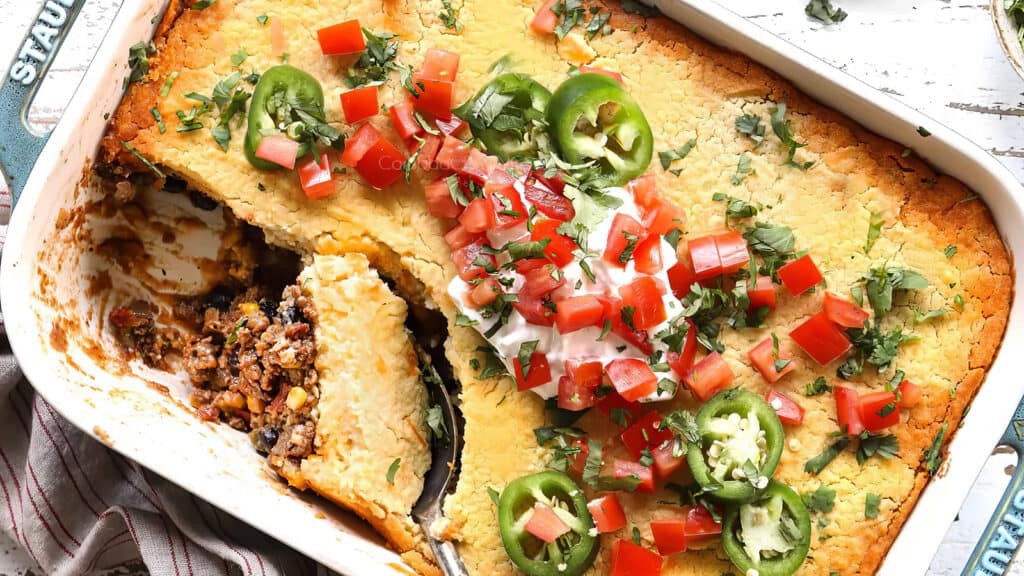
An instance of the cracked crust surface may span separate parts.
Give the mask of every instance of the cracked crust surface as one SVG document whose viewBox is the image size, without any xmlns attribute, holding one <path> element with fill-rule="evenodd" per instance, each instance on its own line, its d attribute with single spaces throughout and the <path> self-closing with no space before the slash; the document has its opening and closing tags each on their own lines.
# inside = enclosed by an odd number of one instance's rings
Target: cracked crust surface
<svg viewBox="0 0 1024 576">
<path fill-rule="evenodd" d="M 893 431 L 901 441 L 898 459 L 870 459 L 862 468 L 847 450 L 817 477 L 805 473 L 802 465 L 826 446 L 836 425 L 832 396 L 805 398 L 802 388 L 820 375 L 834 380 L 835 365 L 822 368 L 798 353 L 799 368 L 776 386 L 806 409 L 805 424 L 786 428 L 789 439 L 777 476 L 799 491 L 808 493 L 823 483 L 836 491 L 836 506 L 826 525 L 813 531 L 811 554 L 799 574 L 870 574 L 876 570 L 928 479 L 921 456 L 944 422 L 954 431 L 1002 341 L 1011 297 L 1011 264 L 986 206 L 957 181 L 937 174 L 899 145 L 870 134 L 840 114 L 804 97 L 786 82 L 742 56 L 713 47 L 664 17 L 645 20 L 609 3 L 613 33 L 587 42 L 577 29 L 559 44 L 526 29 L 537 6 L 513 0 L 467 0 L 460 12 L 464 33 L 451 35 L 436 19 L 441 1 L 413 2 L 403 0 L 321 1 L 222 0 L 204 11 L 186 11 L 161 40 L 148 82 L 134 85 L 116 114 L 104 146 L 108 161 L 133 163 L 119 143 L 124 140 L 147 157 L 230 207 L 238 216 L 264 229 L 271 241 L 307 253 L 366 252 L 375 266 L 390 274 L 409 274 L 449 319 L 448 355 L 461 382 L 466 444 L 457 492 L 447 503 L 451 536 L 461 540 L 460 552 L 473 574 L 512 574 L 515 570 L 502 550 L 487 486 L 500 488 L 516 477 L 542 468 L 549 455 L 536 445 L 531 429 L 545 424 L 542 402 L 530 394 L 518 394 L 509 380 L 478 381 L 468 363 L 481 341 L 472 329 L 454 327 L 454 307 L 443 289 L 454 273 L 442 235 L 452 224 L 428 216 L 417 174 L 410 184 L 377 191 L 366 188 L 352 172 L 336 177 L 336 194 L 323 201 L 307 201 L 290 173 L 258 173 L 246 163 L 240 146 L 244 129 L 235 129 L 228 153 L 220 152 L 206 130 L 177 135 L 174 111 L 192 106 L 182 95 L 192 91 L 208 94 L 219 79 L 231 73 L 230 55 L 243 46 L 249 55 L 242 69 L 264 69 L 278 62 L 270 54 L 269 30 L 255 23 L 261 13 L 279 18 L 286 32 L 291 63 L 312 73 L 323 82 L 330 120 L 343 124 L 337 96 L 345 89 L 341 79 L 352 58 L 321 56 L 314 31 L 325 24 L 356 17 L 370 30 L 395 32 L 403 41 L 399 59 L 415 67 L 430 46 L 461 52 L 456 101 L 469 97 L 486 81 L 488 65 L 510 52 L 518 70 L 553 88 L 564 78 L 568 65 L 585 63 L 619 71 L 655 129 L 656 150 L 678 147 L 693 137 L 697 142 L 676 177 L 654 166 L 660 193 L 686 209 L 691 236 L 723 226 L 723 207 L 709 198 L 717 191 L 767 204 L 761 218 L 794 228 L 798 249 L 811 251 L 831 290 L 841 294 L 870 267 L 888 263 L 916 269 L 932 282 L 911 301 L 899 300 L 887 323 L 907 324 L 922 338 L 902 348 L 896 365 L 924 389 L 923 401 Z M 771 132 L 759 149 L 733 127 L 737 115 L 757 112 L 767 124 L 771 102 L 786 101 L 797 140 L 808 142 L 796 159 L 816 161 L 806 173 L 784 165 L 785 151 Z M 747 362 L 745 351 L 768 335 L 765 329 L 726 333 L 726 358 L 741 385 L 761 393 L 768 387 Z M 662 573 L 718 575 L 731 569 L 719 547 L 669 558 Z M 798 298 L 782 295 L 770 323 L 787 348 L 787 331 L 820 308 L 820 294 Z M 673 494 L 629 495 L 629 526 L 637 525 L 650 546 L 649 520 L 679 513 L 677 508 L 656 503 Z M 964 309 L 921 325 L 913 325 L 914 309 L 950 308 L 959 293 Z M 873 211 L 885 219 L 881 237 L 867 256 L 862 251 Z M 731 182 L 741 152 L 749 151 L 754 172 L 736 187 Z M 590 415 L 581 424 L 602 440 L 617 432 Z M 877 519 L 864 518 L 864 500 L 869 492 L 883 499 Z M 592 573 L 607 569 L 609 544 L 626 532 L 604 536 L 605 545 Z M 888 376 L 860 378 L 854 386 L 862 392 L 881 388 Z M 379 97 L 387 105 L 403 97 L 394 77 Z M 167 132 L 159 135 L 149 110 L 156 105 L 167 122 Z M 399 142 L 383 114 L 371 120 L 393 142 Z M 157 97 L 166 76 L 181 72 L 167 98 Z M 673 404 L 694 407 L 684 393 Z M 943 255 L 946 245 L 958 247 L 952 259 Z"/>
</svg>

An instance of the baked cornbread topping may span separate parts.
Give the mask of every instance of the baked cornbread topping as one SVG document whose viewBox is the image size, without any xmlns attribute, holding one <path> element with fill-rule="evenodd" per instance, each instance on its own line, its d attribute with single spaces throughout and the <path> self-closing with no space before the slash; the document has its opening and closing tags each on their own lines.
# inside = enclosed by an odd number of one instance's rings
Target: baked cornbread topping
<svg viewBox="0 0 1024 576">
<path fill-rule="evenodd" d="M 203 10 L 187 10 L 159 40 L 152 66 L 118 111 L 104 146 L 109 161 L 180 176 L 266 232 L 271 243 L 292 248 L 318 266 L 317 370 L 320 374 L 319 452 L 302 462 L 307 485 L 370 520 L 419 571 L 435 571 L 418 533 L 404 525 L 417 485 L 402 480 L 410 462 L 425 467 L 421 443 L 398 444 L 385 455 L 367 454 L 365 446 L 399 437 L 410 414 L 427 439 L 427 404 L 407 401 L 418 380 L 379 362 L 354 362 L 355 352 L 376 353 L 365 341 L 377 304 L 402 307 L 385 296 L 367 307 L 360 294 L 378 292 L 375 268 L 410 297 L 437 309 L 447 317 L 446 352 L 459 383 L 466 438 L 456 492 L 446 500 L 444 529 L 472 573 L 660 573 L 860 574 L 874 572 L 941 457 L 998 346 L 1011 297 L 1009 261 L 985 206 L 959 183 L 936 174 L 904 147 L 876 138 L 740 56 L 711 47 L 665 19 L 616 3 L 469 1 L 447 12 L 438 3 L 326 3 L 300 7 L 262 0 L 219 0 Z M 655 265 L 639 244 L 661 251 L 659 271 L 590 283 L 581 261 L 599 262 L 613 271 Z M 506 345 L 482 336 L 504 312 L 481 312 L 490 296 L 507 302 Z M 534 354 L 549 358 L 548 402 L 518 388 L 539 383 Z M 555 288 L 503 265 L 536 259 Z M 678 385 L 659 402 L 634 402 L 657 390 L 662 377 Z M 327 372 L 335 374 L 334 417 L 324 417 Z M 646 303 L 629 314 L 622 289 L 638 280 L 648 285 L 627 295 Z M 608 349 L 598 342 L 606 322 L 627 349 Z M 354 416 L 347 402 L 383 391 L 368 407 Z M 565 368 L 584 345 L 601 357 Z M 388 329 L 393 357 L 405 357 L 402 336 Z M 290 94 L 273 79 L 285 78 L 302 89 Z M 645 335 L 637 325 L 662 317 Z M 374 424 L 357 432 L 349 423 Z"/>
</svg>

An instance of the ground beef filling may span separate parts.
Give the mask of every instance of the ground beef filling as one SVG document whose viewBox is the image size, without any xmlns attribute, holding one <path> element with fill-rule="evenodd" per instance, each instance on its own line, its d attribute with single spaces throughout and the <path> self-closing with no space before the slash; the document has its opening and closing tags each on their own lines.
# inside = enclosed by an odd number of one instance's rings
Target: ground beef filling
<svg viewBox="0 0 1024 576">
<path fill-rule="evenodd" d="M 316 354 L 313 330 L 317 312 L 298 286 L 285 287 L 280 302 L 256 298 L 251 290 L 240 295 L 227 307 L 208 306 L 203 311 L 202 326 L 198 334 L 186 339 L 182 352 L 185 368 L 196 388 L 190 399 L 203 420 L 220 420 L 239 430 L 248 431 L 255 447 L 268 455 L 269 466 L 287 479 L 297 478 L 300 460 L 312 452 L 315 427 L 313 416 L 318 397 L 318 375 L 314 365 Z"/>
<path fill-rule="evenodd" d="M 166 368 L 165 355 L 172 351 L 179 353 L 194 387 L 190 400 L 203 420 L 222 421 L 239 430 L 248 432 L 255 448 L 266 455 L 270 467 L 286 479 L 299 479 L 299 462 L 312 452 L 315 433 L 314 413 L 318 399 L 318 374 L 314 366 L 316 355 L 313 326 L 316 320 L 316 312 L 311 302 L 295 284 L 284 288 L 280 300 L 259 297 L 257 288 L 232 296 L 226 291 L 215 291 L 201 299 L 181 301 L 175 309 L 175 317 L 198 328 L 184 337 L 175 329 L 158 328 L 151 312 L 128 307 L 116 309 L 108 315 L 118 338 L 126 352 L 157 368 Z"/>
</svg>

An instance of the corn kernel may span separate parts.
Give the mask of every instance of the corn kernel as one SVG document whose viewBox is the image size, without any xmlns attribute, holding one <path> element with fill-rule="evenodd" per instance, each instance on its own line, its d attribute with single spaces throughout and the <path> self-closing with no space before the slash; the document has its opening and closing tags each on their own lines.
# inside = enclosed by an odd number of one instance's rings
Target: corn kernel
<svg viewBox="0 0 1024 576">
<path fill-rule="evenodd" d="M 286 404 L 291 410 L 296 411 L 300 409 L 305 403 L 307 399 L 307 393 L 302 387 L 293 387 L 289 392 L 286 399 Z"/>
<path fill-rule="evenodd" d="M 249 315 L 254 313 L 258 311 L 259 307 L 257 303 L 253 302 L 245 302 L 240 305 L 240 309 L 244 314 Z"/>
</svg>

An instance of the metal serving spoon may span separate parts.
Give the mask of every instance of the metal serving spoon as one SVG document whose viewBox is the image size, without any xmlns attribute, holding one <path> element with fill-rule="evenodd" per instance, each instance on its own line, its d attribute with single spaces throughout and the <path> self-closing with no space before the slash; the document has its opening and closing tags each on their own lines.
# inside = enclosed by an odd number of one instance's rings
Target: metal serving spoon
<svg viewBox="0 0 1024 576">
<path fill-rule="evenodd" d="M 452 542 L 435 538 L 430 530 L 433 523 L 442 516 L 442 503 L 448 492 L 449 485 L 455 474 L 458 456 L 461 452 L 462 446 L 461 433 L 449 392 L 443 379 L 439 376 L 424 378 L 433 403 L 441 408 L 444 426 L 447 431 L 447 442 L 436 439 L 432 442 L 432 463 L 424 479 L 424 486 L 420 497 L 412 511 L 413 516 L 423 530 L 442 570 L 448 576 L 467 576 L 467 571 Z"/>
</svg>

